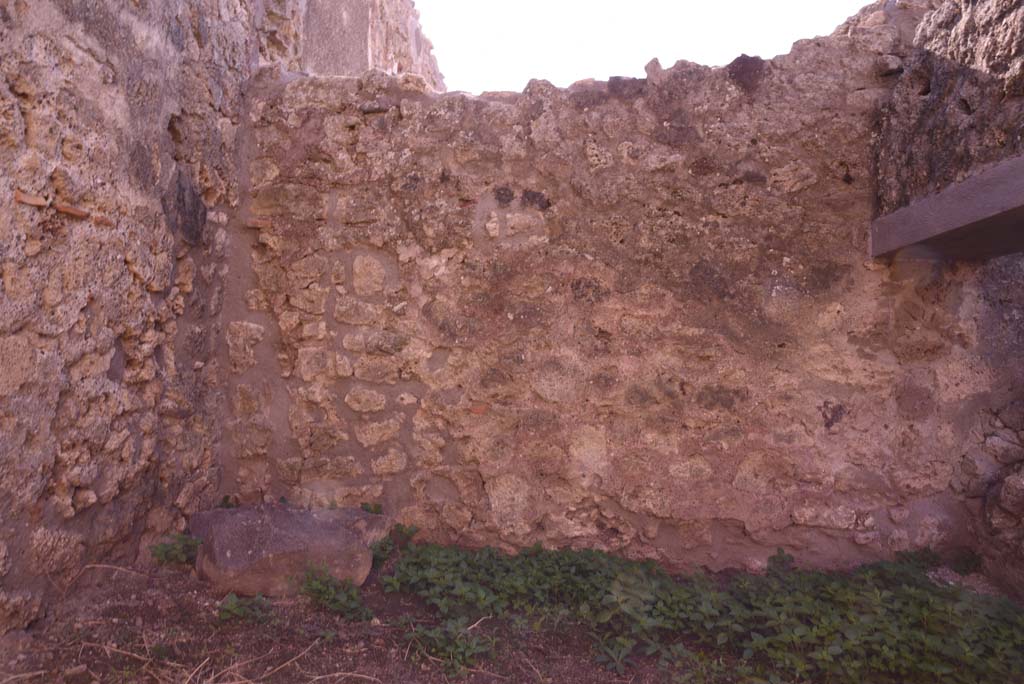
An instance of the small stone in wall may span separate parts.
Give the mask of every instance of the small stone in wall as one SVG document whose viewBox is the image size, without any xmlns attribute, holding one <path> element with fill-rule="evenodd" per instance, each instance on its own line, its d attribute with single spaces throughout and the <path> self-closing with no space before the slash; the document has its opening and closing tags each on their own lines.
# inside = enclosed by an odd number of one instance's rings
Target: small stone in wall
<svg viewBox="0 0 1024 684">
<path fill-rule="evenodd" d="M 26 337 L 18 336 L 0 338 L 0 359 L 3 359 L 4 367 L 3 373 L 0 373 L 0 397 L 11 395 L 32 378 L 35 370 L 35 354 Z"/>
<path fill-rule="evenodd" d="M 365 339 L 361 333 L 350 333 L 345 335 L 342 340 L 342 346 L 348 351 L 360 353 L 364 352 L 366 348 Z"/>
<path fill-rule="evenodd" d="M 979 448 L 970 448 L 955 467 L 951 486 L 953 490 L 970 498 L 978 498 L 984 496 L 992 484 L 997 481 L 1002 468 L 992 455 Z"/>
<path fill-rule="evenodd" d="M 679 483 L 695 483 L 708 481 L 713 478 L 714 472 L 712 468 L 705 459 L 699 457 L 695 457 L 676 463 L 672 463 L 669 467 L 669 473 L 673 480 Z"/>
<path fill-rule="evenodd" d="M 742 54 L 731 62 L 726 68 L 728 76 L 741 90 L 749 94 L 756 90 L 764 78 L 766 69 L 766 62 L 760 57 Z"/>
<path fill-rule="evenodd" d="M 407 467 L 408 459 L 404 451 L 398 448 L 392 448 L 384 455 L 374 460 L 371 465 L 372 470 L 375 475 L 380 476 L 393 475 L 401 472 Z"/>
<path fill-rule="evenodd" d="M 0 579 L 7 574 L 10 568 L 10 561 L 8 548 L 5 542 L 0 541 Z"/>
<path fill-rule="evenodd" d="M 367 336 L 365 343 L 365 351 L 372 354 L 387 355 L 392 355 L 397 354 L 404 350 L 410 341 L 408 337 L 387 331 L 376 331 Z"/>
<path fill-rule="evenodd" d="M 358 296 L 370 296 L 380 293 L 384 288 L 386 277 L 386 270 L 377 258 L 362 255 L 355 257 L 353 268 L 353 288 Z"/>
<path fill-rule="evenodd" d="M 491 212 L 485 226 L 487 233 L 491 238 L 498 238 L 500 235 L 500 227 L 501 225 L 500 220 L 496 212 Z"/>
<path fill-rule="evenodd" d="M 599 170 L 611 166 L 614 159 L 613 155 L 606 150 L 602 149 L 593 139 L 588 139 L 585 143 L 584 150 L 588 163 L 592 171 Z"/>
<path fill-rule="evenodd" d="M 792 519 L 795 524 L 816 527 L 821 527 L 831 529 L 853 529 L 857 521 L 856 511 L 845 506 L 829 507 L 823 507 L 806 506 L 795 509 L 792 514 Z"/>
<path fill-rule="evenodd" d="M 397 437 L 403 423 L 397 418 L 392 418 L 385 421 L 359 424 L 355 428 L 356 437 L 360 443 L 365 447 L 369 447 L 377 445 Z"/>
<path fill-rule="evenodd" d="M 545 233 L 545 220 L 543 215 L 540 211 L 534 210 L 512 214 L 508 218 L 508 231 L 510 235 Z"/>
<path fill-rule="evenodd" d="M 307 287 L 293 291 L 288 296 L 288 300 L 290 305 L 303 312 L 314 315 L 321 315 L 325 313 L 326 303 L 328 288 L 314 284 Z"/>
<path fill-rule="evenodd" d="M 1000 506 L 1005 510 L 1020 517 L 1024 517 L 1024 472 L 1020 472 L 1009 476 L 1005 479 L 1000 487 L 998 501 Z"/>
<path fill-rule="evenodd" d="M 859 545 L 867 545 L 875 543 L 879 540 L 880 536 L 879 532 L 875 530 L 868 531 L 859 531 L 855 533 L 854 538 L 855 543 Z"/>
<path fill-rule="evenodd" d="M 894 507 L 889 510 L 889 516 L 893 523 L 899 524 L 906 521 L 909 517 L 910 512 L 907 508 L 901 507 Z"/>
<path fill-rule="evenodd" d="M 351 361 L 344 355 L 340 353 L 336 355 L 336 362 L 335 371 L 337 376 L 341 378 L 351 377 L 353 375 L 354 371 Z"/>
<path fill-rule="evenodd" d="M 1001 429 L 985 436 L 984 447 L 987 452 L 991 454 L 1002 464 L 1012 464 L 1024 459 L 1024 449 L 1019 442 L 1015 433 L 1007 429 Z"/>
<path fill-rule="evenodd" d="M 249 384 L 241 383 L 236 388 L 233 400 L 233 406 L 236 415 L 250 418 L 264 411 L 264 393 L 257 387 Z"/>
<path fill-rule="evenodd" d="M 376 391 L 364 388 L 355 388 L 346 395 L 345 399 L 345 403 L 356 412 L 375 412 L 383 410 L 386 406 L 387 400 L 384 395 Z"/>
<path fill-rule="evenodd" d="M 339 293 L 334 314 L 336 321 L 353 325 L 367 325 L 372 324 L 380 320 L 383 314 L 383 310 L 380 306 L 363 302 L 343 294 Z"/>
<path fill-rule="evenodd" d="M 317 379 L 326 377 L 334 374 L 331 364 L 332 356 L 327 349 L 319 347 L 306 347 L 299 349 L 296 367 L 299 376 L 306 382 L 312 382 Z"/>
<path fill-rule="evenodd" d="M 950 521 L 934 515 L 926 515 L 920 522 L 917 532 L 914 539 L 914 545 L 918 548 L 934 548 L 939 546 L 946 540 L 947 534 L 946 530 L 950 527 Z"/>
<path fill-rule="evenodd" d="M 186 257 L 178 262 L 177 271 L 174 283 L 179 289 L 183 293 L 187 294 L 193 291 L 195 272 L 195 263 L 190 257 Z"/>
<path fill-rule="evenodd" d="M 88 508 L 97 502 L 98 498 L 96 493 L 90 489 L 77 489 L 73 497 L 73 503 L 75 511 L 81 511 Z"/>
<path fill-rule="evenodd" d="M 260 289 L 249 289 L 245 295 L 245 299 L 246 307 L 251 311 L 266 311 L 270 308 L 265 295 Z"/>
<path fill-rule="evenodd" d="M 573 469 L 574 480 L 578 479 L 580 484 L 584 487 L 598 485 L 608 476 L 611 465 L 609 455 L 607 435 L 604 427 L 583 426 L 578 429 L 571 442 L 570 451 Z"/>
<path fill-rule="evenodd" d="M 521 207 L 534 207 L 544 212 L 552 206 L 551 200 L 542 192 L 531 190 L 524 190 L 520 202 Z"/>
<path fill-rule="evenodd" d="M 354 373 L 356 378 L 369 382 L 392 384 L 396 383 L 398 379 L 400 362 L 395 357 L 363 356 L 356 363 Z"/>
<path fill-rule="evenodd" d="M 504 186 L 495 189 L 493 194 L 495 199 L 500 206 L 507 207 L 515 198 L 515 193 L 511 188 Z"/>
<path fill-rule="evenodd" d="M 345 285 L 346 269 L 344 262 L 337 261 L 333 263 L 331 270 L 331 280 L 334 285 Z"/>
<path fill-rule="evenodd" d="M 890 550 L 897 552 L 902 551 L 907 551 L 910 547 L 909 536 L 906 530 L 896 529 L 889 536 L 887 543 Z"/>
<path fill-rule="evenodd" d="M 328 265 L 327 259 L 320 255 L 311 255 L 298 260 L 289 266 L 287 275 L 290 286 L 295 289 L 299 289 L 308 287 L 313 284 L 318 282 L 327 271 Z"/>
<path fill-rule="evenodd" d="M 243 372 L 255 365 L 255 346 L 264 339 L 265 329 L 261 325 L 245 321 L 234 321 L 227 326 L 227 340 L 232 370 L 237 373 Z"/>
<path fill-rule="evenodd" d="M 485 488 L 494 520 L 503 538 L 522 538 L 528 536 L 536 523 L 542 515 L 537 505 L 535 490 L 528 481 L 514 474 L 504 474 L 485 482 Z"/>
<path fill-rule="evenodd" d="M 304 324 L 302 325 L 301 335 L 304 340 L 312 340 L 321 341 L 325 339 L 327 334 L 326 324 L 322 321 L 317 321 Z"/>
</svg>

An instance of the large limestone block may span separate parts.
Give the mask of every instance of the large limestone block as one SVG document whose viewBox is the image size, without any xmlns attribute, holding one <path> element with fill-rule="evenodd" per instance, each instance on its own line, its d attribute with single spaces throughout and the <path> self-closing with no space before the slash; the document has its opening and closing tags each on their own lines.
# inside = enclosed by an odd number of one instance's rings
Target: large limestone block
<svg viewBox="0 0 1024 684">
<path fill-rule="evenodd" d="M 387 535 L 390 525 L 388 517 L 351 509 L 309 511 L 276 506 L 261 506 L 253 508 L 219 509 L 198 513 L 190 521 L 191 533 L 202 541 L 197 559 L 197 569 L 200 576 L 212 583 L 216 591 L 250 595 L 284 596 L 297 593 L 300 578 L 307 568 L 325 566 L 333 576 L 362 585 L 372 566 L 371 544 Z"/>
</svg>

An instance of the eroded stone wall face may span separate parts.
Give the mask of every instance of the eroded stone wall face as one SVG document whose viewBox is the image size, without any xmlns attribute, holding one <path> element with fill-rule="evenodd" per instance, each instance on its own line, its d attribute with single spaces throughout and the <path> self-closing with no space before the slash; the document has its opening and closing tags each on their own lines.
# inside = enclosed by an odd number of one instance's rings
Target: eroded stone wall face
<svg viewBox="0 0 1024 684">
<path fill-rule="evenodd" d="M 1020 558 L 1024 405 L 1020 400 L 1024 319 L 1019 259 L 954 267 L 867 262 L 867 226 L 875 205 L 896 206 L 932 182 L 924 169 L 960 139 L 976 140 L 943 179 L 1011 149 L 1019 62 L 1000 58 L 1014 31 L 1012 2 L 949 3 L 920 29 L 916 54 L 910 40 L 926 3 L 902 2 L 867 10 L 828 38 L 805 41 L 776 61 L 740 58 L 726 69 L 651 64 L 647 80 L 621 79 L 560 90 L 536 81 L 521 95 L 436 95 L 442 81 L 407 0 L 370 2 L 368 63 L 407 76 L 318 79 L 280 72 L 302 70 L 307 2 L 0 0 L 0 633 L 28 624 L 92 562 L 132 562 L 148 543 L 225 494 L 322 506 L 377 501 L 437 539 L 475 544 L 593 546 L 682 565 L 760 565 L 779 543 L 819 566 L 848 564 L 905 548 L 982 543 L 997 569 Z M 913 77 L 941 47 L 958 80 L 931 100 L 912 89 Z M 943 129 L 942 102 L 960 92 L 980 92 L 974 122 Z M 923 156 L 903 159 L 883 152 L 914 147 Z M 878 109 L 896 90 L 875 140 Z M 268 67 L 251 87 L 245 84 L 259 64 Z"/>
<path fill-rule="evenodd" d="M 885 214 L 964 178 L 974 168 L 1024 153 L 1024 4 L 1016 0 L 949 0 L 927 15 L 918 28 L 914 50 L 901 67 L 905 70 L 883 115 L 878 145 L 879 211 Z"/>
<path fill-rule="evenodd" d="M 433 90 L 440 92 L 445 90 L 444 80 L 432 51 L 432 43 L 424 34 L 419 22 L 419 15 L 411 0 L 377 0 L 371 3 L 370 42 L 370 67 L 383 70 L 392 74 L 415 74 L 421 76 Z"/>
<path fill-rule="evenodd" d="M 879 210 L 886 213 L 964 178 L 981 166 L 1024 153 L 1024 5 L 1017 0 L 949 1 L 924 18 L 918 29 L 913 52 L 882 116 L 877 151 Z M 959 470 L 976 473 L 974 485 L 957 490 L 982 512 L 977 534 L 993 574 L 1018 587 L 1024 587 L 1024 391 L 1021 377 L 1024 366 L 1024 257 L 1015 254 L 982 264 L 959 264 L 956 269 L 964 276 L 980 283 L 989 306 L 979 312 L 976 325 L 983 332 L 977 350 L 993 366 L 1007 369 L 994 378 L 990 414 L 977 428 L 982 448 L 965 451 Z"/>
<path fill-rule="evenodd" d="M 30 624 L 47 598 L 67 588 L 89 562 L 147 559 L 146 545 L 160 534 L 185 527 L 185 516 L 212 504 L 217 481 L 216 444 L 219 438 L 223 378 L 215 356 L 223 297 L 227 215 L 238 200 L 239 168 L 235 165 L 243 86 L 259 63 L 288 66 L 302 55 L 286 3 L 253 3 L 230 0 L 91 1 L 77 0 L 0 0 L 0 541 L 0 633 Z"/>
<path fill-rule="evenodd" d="M 357 76 L 372 68 L 392 74 L 416 74 L 422 76 L 434 91 L 445 91 L 444 82 L 433 55 L 430 41 L 424 36 L 419 23 L 419 16 L 411 0 L 277 0 L 290 6 L 302 6 L 301 51 L 300 70 L 313 75 Z"/>
<path fill-rule="evenodd" d="M 184 524 L 184 516 L 210 503 L 214 481 L 212 413 L 217 402 L 217 372 L 212 360 L 221 287 L 218 264 L 225 233 L 219 223 L 235 195 L 234 136 L 239 121 L 240 85 L 249 72 L 255 40 L 250 13 L 239 4 L 197 0 L 140 3 L 16 0 L 0 2 L 0 378 L 0 632 L 26 625 L 37 615 L 44 594 L 65 588 L 87 564 L 100 558 L 133 561 L 140 541 Z"/>
<path fill-rule="evenodd" d="M 419 25 L 419 15 L 412 0 L 265 0 L 265 27 L 260 33 L 260 62 L 265 65 L 277 65 L 291 71 L 323 76 L 357 76 L 370 69 L 379 69 L 392 74 L 418 74 L 436 91 L 444 91 L 444 81 L 432 52 L 432 46 Z"/>
<path fill-rule="evenodd" d="M 249 103 L 249 187 L 230 237 L 236 292 L 229 293 L 225 362 L 232 370 L 226 487 L 248 500 L 279 498 L 319 507 L 375 501 L 438 539 L 470 544 L 590 546 L 661 559 L 671 565 L 760 566 L 780 543 L 811 564 L 844 565 L 915 547 L 969 545 L 979 502 L 966 497 L 1017 444 L 1020 427 L 990 428 L 1021 368 L 1008 363 L 1011 341 L 990 342 L 1005 312 L 997 291 L 1002 281 L 969 268 L 889 266 L 867 260 L 867 229 L 874 207 L 871 144 L 878 108 L 892 90 L 922 8 L 903 4 L 866 11 L 828 38 L 798 43 L 790 55 L 767 62 L 745 57 L 720 70 L 682 63 L 667 71 L 652 63 L 647 80 L 620 79 L 562 90 L 534 81 L 523 95 L 428 95 L 421 81 L 373 75 L 343 81 L 264 74 Z"/>
</svg>

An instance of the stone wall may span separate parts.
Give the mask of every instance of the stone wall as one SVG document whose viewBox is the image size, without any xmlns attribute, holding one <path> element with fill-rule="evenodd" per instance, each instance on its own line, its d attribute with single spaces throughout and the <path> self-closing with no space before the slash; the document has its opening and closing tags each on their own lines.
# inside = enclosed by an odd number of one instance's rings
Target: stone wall
<svg viewBox="0 0 1024 684">
<path fill-rule="evenodd" d="M 981 166 L 1024 153 L 1024 5 L 1017 0 L 946 1 L 919 25 L 913 52 L 882 116 L 876 152 L 880 212 L 885 213 L 964 178 Z M 982 521 L 977 530 L 979 544 L 990 559 L 989 571 L 1016 587 L 1024 587 L 1024 393 L 1021 389 L 1021 360 L 1024 356 L 1024 289 L 1024 258 L 1017 254 L 981 264 L 960 263 L 955 269 L 959 276 L 982 282 L 989 309 L 976 322 L 985 333 L 977 349 L 995 367 L 1003 364 L 1007 373 L 996 376 L 992 388 L 992 412 L 978 427 L 979 446 L 965 452 L 959 469 L 973 474 L 973 485 L 955 481 L 953 488 L 981 513 Z"/>
<path fill-rule="evenodd" d="M 43 591 L 67 586 L 89 561 L 133 559 L 140 538 L 177 526 L 212 498 L 214 433 L 208 416 L 217 396 L 216 366 L 210 362 L 221 281 L 217 261 L 225 238 L 222 208 L 235 196 L 233 139 L 239 121 L 240 85 L 249 72 L 254 38 L 242 29 L 252 19 L 240 5 L 197 0 L 145 3 L 18 0 L 0 3 L 0 266 L 0 357 L 4 365 L 0 391 L 0 630 L 26 625 L 37 613 Z"/>
<path fill-rule="evenodd" d="M 144 560 L 144 546 L 224 495 L 325 506 L 376 501 L 436 539 L 468 544 L 590 546 L 685 565 L 760 567 L 779 544 L 813 565 L 845 565 L 911 548 L 981 544 L 995 572 L 1019 558 L 1022 502 L 1024 301 L 1021 260 L 1004 259 L 985 265 L 885 264 L 866 261 L 867 225 L 878 205 L 889 208 L 1019 146 L 1019 21 L 1007 0 L 946 4 L 911 38 L 928 2 L 875 4 L 825 38 L 803 41 L 774 61 L 742 56 L 725 69 L 651 63 L 647 78 L 582 83 L 563 91 L 537 80 L 522 94 L 446 95 L 409 0 L 365 0 L 366 17 L 366 64 L 384 69 L 354 79 L 303 76 L 315 0 L 132 0 L 0 0 L 0 486 L 0 633 L 27 625 L 93 563 Z M 941 114 L 963 92 L 975 124 Z M 914 89 L 926 72 L 931 91 Z"/>
<path fill-rule="evenodd" d="M 1024 5 L 1017 0 L 950 0 L 928 15 L 918 28 L 914 51 L 901 67 L 904 71 L 883 116 L 877 151 L 880 213 L 887 213 L 963 178 L 974 168 L 1024 153 Z"/>
<path fill-rule="evenodd" d="M 268 4 L 216 0 L 104 1 L 69 0 L 0 0 L 0 297 L 0 611 L 0 633 L 27 625 L 39 613 L 44 597 L 65 590 L 91 561 L 132 562 L 148 541 L 171 529 L 184 529 L 186 515 L 212 504 L 217 482 L 216 447 L 223 381 L 214 353 L 219 334 L 228 211 L 239 200 L 236 155 L 243 85 L 259 63 L 286 63 L 285 27 Z"/>
<path fill-rule="evenodd" d="M 344 81 L 264 73 L 249 102 L 248 178 L 240 213 L 232 219 L 225 355 L 233 417 L 224 447 L 225 490 L 247 501 L 284 498 L 316 507 L 375 501 L 435 539 L 466 544 L 589 546 L 662 560 L 671 566 L 760 566 L 779 544 L 812 565 L 848 565 L 912 548 L 966 546 L 976 537 L 980 503 L 968 497 L 998 460 L 1019 452 L 1021 424 L 1004 407 L 1020 374 L 1020 309 L 1003 298 L 1014 272 L 871 263 L 865 245 L 875 204 L 872 144 L 878 113 L 899 78 L 923 6 L 890 2 L 867 9 L 829 37 L 796 43 L 791 54 L 768 61 L 743 56 L 724 69 L 651 63 L 647 79 L 581 83 L 565 91 L 534 80 L 522 95 L 432 95 L 419 80 L 372 74 Z"/>
<path fill-rule="evenodd" d="M 357 76 L 369 69 L 376 68 L 392 74 L 413 73 L 421 75 L 434 90 L 444 91 L 444 82 L 433 55 L 430 41 L 423 35 L 413 0 L 267 0 L 267 29 L 261 32 L 260 56 L 262 64 L 278 64 L 291 71 L 299 71 L 317 75 Z"/>
<path fill-rule="evenodd" d="M 304 50 L 302 70 L 315 75 L 357 76 L 369 69 L 376 68 L 392 74 L 413 73 L 421 75 L 434 90 L 444 91 L 444 83 L 431 50 L 431 44 L 424 36 L 418 22 L 418 15 L 411 0 L 306 0 Z"/>
</svg>

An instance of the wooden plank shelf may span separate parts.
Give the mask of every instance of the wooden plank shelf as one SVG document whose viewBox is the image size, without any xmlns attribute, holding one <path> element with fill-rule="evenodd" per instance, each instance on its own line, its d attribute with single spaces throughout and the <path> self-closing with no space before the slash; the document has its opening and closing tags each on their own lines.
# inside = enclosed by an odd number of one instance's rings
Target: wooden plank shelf
<svg viewBox="0 0 1024 684">
<path fill-rule="evenodd" d="M 985 167 L 963 180 L 873 221 L 871 228 L 871 257 L 903 256 L 963 260 L 978 260 L 1024 251 L 1024 156 L 1019 156 Z"/>
</svg>

